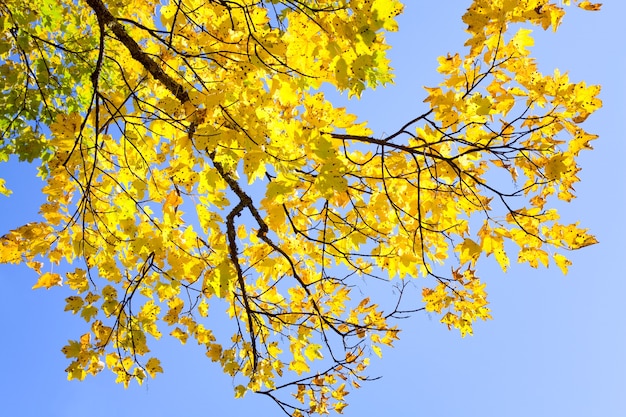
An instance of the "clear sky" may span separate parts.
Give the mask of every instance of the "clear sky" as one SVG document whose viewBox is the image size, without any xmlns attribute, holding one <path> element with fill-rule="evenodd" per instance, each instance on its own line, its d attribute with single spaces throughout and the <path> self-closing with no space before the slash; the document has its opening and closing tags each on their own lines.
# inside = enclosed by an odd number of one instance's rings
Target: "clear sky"
<svg viewBox="0 0 626 417">
<path fill-rule="evenodd" d="M 543 72 L 569 71 L 570 79 L 602 84 L 603 108 L 584 122 L 587 131 L 601 135 L 593 151 L 581 154 L 581 182 L 576 187 L 579 198 L 570 204 L 559 206 L 563 218 L 570 222 L 578 220 L 593 231 L 601 243 L 570 254 L 574 263 L 566 277 L 556 268 L 536 270 L 514 264 L 506 275 L 493 262 L 480 263 L 479 276 L 487 282 L 494 320 L 476 325 L 474 337 L 462 338 L 425 313 L 401 322 L 403 331 L 395 349 L 385 349 L 383 359 L 373 359 L 370 375 L 383 377 L 349 394 L 345 417 L 376 415 L 437 417 L 626 416 L 626 276 L 622 262 L 626 257 L 626 162 L 626 128 L 626 64 L 625 31 L 626 1 L 607 0 L 601 12 L 587 13 L 571 8 L 558 32 L 539 35 L 534 50 Z M 2 286 L 0 356 L 3 360 L 0 381 L 0 414 L 8 416 L 89 417 L 125 415 L 140 416 L 280 416 L 280 410 L 266 398 L 249 394 L 242 400 L 234 400 L 232 380 L 191 343 L 185 346 L 165 337 L 154 347 L 167 372 L 154 380 L 125 390 L 106 372 L 81 382 L 67 381 L 64 370 L 68 363 L 59 349 L 84 329 L 84 320 L 63 311 L 67 288 L 31 291 L 37 277 L 22 267 L 0 266 L 0 282 Z M 393 46 L 391 57 L 397 76 L 395 85 L 363 96 L 362 101 L 347 103 L 350 109 L 371 123 L 380 136 L 425 110 L 423 85 L 435 86 L 440 80 L 435 57 L 463 50 L 464 26 L 460 18 L 470 1 L 408 1 L 405 13 L 400 19 L 400 31 L 388 38 Z M 0 175 L 15 192 L 10 198 L 0 197 L 0 235 L 26 222 L 37 221 L 41 183 L 32 167 L 10 163 L 0 165 Z"/>
</svg>

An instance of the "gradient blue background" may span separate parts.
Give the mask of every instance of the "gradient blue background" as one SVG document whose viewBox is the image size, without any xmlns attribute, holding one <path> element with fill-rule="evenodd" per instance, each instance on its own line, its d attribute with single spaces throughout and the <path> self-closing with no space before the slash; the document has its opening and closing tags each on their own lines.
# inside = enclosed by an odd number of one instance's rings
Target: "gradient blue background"
<svg viewBox="0 0 626 417">
<path fill-rule="evenodd" d="M 582 182 L 576 186 L 579 198 L 570 204 L 559 206 L 564 220 L 580 221 L 594 232 L 601 243 L 570 254 L 574 264 L 566 277 L 556 268 L 534 270 L 526 266 L 515 265 L 504 275 L 494 262 L 482 262 L 479 274 L 487 283 L 494 320 L 476 325 L 474 336 L 463 339 L 424 313 L 399 323 L 404 328 L 396 348 L 385 350 L 383 359 L 373 359 L 369 375 L 383 377 L 348 395 L 349 406 L 343 412 L 348 417 L 378 415 L 392 416 L 459 417 L 626 416 L 626 276 L 623 263 L 626 258 L 626 185 L 626 47 L 626 1 L 606 0 L 601 12 L 590 13 L 571 8 L 558 33 L 538 33 L 534 50 L 543 72 L 568 71 L 572 80 L 603 84 L 604 108 L 585 122 L 585 129 L 602 137 L 594 143 L 595 150 L 581 154 Z M 239 416 L 270 417 L 282 415 L 279 409 L 265 397 L 249 394 L 242 400 L 233 399 L 233 382 L 192 343 L 184 346 L 166 337 L 155 348 L 167 372 L 139 387 L 134 385 L 125 391 L 108 372 L 81 382 L 67 381 L 63 371 L 68 363 L 59 348 L 84 331 L 84 320 L 63 311 L 67 288 L 31 291 L 37 277 L 26 268 L 1 265 L 0 270 L 0 415 L 61 417 L 82 416 Z M 435 57 L 462 50 L 466 38 L 460 18 L 471 1 L 408 1 L 398 33 L 388 36 L 393 48 L 390 55 L 397 74 L 395 86 L 365 94 L 361 101 L 348 103 L 348 107 L 382 135 L 425 110 L 423 85 L 435 86 L 440 80 Z M 0 175 L 15 192 L 10 198 L 0 197 L 0 235 L 25 222 L 38 220 L 41 181 L 35 178 L 35 168 L 12 162 L 0 165 Z"/>
</svg>

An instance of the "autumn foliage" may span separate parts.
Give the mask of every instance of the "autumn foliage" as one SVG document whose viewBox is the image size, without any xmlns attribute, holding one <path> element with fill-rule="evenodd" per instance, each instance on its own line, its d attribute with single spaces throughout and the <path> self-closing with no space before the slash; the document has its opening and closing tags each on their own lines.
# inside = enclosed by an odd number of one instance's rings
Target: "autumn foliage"
<svg viewBox="0 0 626 417">
<path fill-rule="evenodd" d="M 463 18 L 468 35 L 465 52 L 439 57 L 440 85 L 426 88 L 424 109 L 386 136 L 377 135 L 343 108 L 335 107 L 320 90 L 333 88 L 352 96 L 393 81 L 384 33 L 399 30 L 395 20 L 404 8 L 398 0 L 178 0 L 166 1 L 52 0 L 0 0 L 1 161 L 12 155 L 39 163 L 47 202 L 40 208 L 44 221 L 20 226 L 0 238 L 0 263 L 24 263 L 40 274 L 34 288 L 70 287 L 66 310 L 85 318 L 86 333 L 64 346 L 70 380 L 109 369 L 126 385 L 164 371 L 158 358 L 150 356 L 150 345 L 166 333 L 186 343 L 192 340 L 206 347 L 206 355 L 237 380 L 236 397 L 251 391 L 269 396 L 291 416 L 343 410 L 347 391 L 367 379 L 368 356 L 398 339 L 397 318 L 422 310 L 438 313 L 443 324 L 471 335 L 473 322 L 490 318 L 485 285 L 476 274 L 477 260 L 489 256 L 505 271 L 513 259 L 534 267 L 555 264 L 566 274 L 568 252 L 597 242 L 579 225 L 561 223 L 553 202 L 572 200 L 579 169 L 576 159 L 596 136 L 585 131 L 581 124 L 601 105 L 598 86 L 570 80 L 566 72 L 540 73 L 531 54 L 532 29 L 557 29 L 571 1 L 474 0 Z M 353 289 L 361 281 L 384 279 L 397 287 L 396 307 L 383 311 L 374 294 L 364 295 Z M 420 278 L 422 303 L 402 299 L 407 281 Z M 231 334 L 215 328 L 208 317 L 225 313 L 232 323 Z M 577 5 L 590 11 L 600 7 L 584 0 Z"/>
</svg>

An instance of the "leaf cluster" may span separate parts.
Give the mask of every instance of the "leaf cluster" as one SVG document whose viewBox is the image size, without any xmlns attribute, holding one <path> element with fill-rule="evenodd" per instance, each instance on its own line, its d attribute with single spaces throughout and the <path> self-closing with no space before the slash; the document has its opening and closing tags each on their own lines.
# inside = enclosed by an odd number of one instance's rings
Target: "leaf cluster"
<svg viewBox="0 0 626 417">
<path fill-rule="evenodd" d="M 352 95 L 392 81 L 384 33 L 397 30 L 395 18 L 404 8 L 397 0 L 180 0 L 167 3 L 90 0 L 37 1 L 36 10 L 18 0 L 0 1 L 0 71 L 3 75 L 0 160 L 14 153 L 24 160 L 40 159 L 47 201 L 40 209 L 45 221 L 23 225 L 0 239 L 0 263 L 26 263 L 41 276 L 33 288 L 49 288 L 65 283 L 72 291 L 65 308 L 88 322 L 88 331 L 62 349 L 69 361 L 68 378 L 81 380 L 108 367 L 124 385 L 164 371 L 158 358 L 150 356 L 150 345 L 165 331 L 184 344 L 192 340 L 205 347 L 207 357 L 237 381 L 235 396 L 251 391 L 270 397 L 287 414 L 297 416 L 343 410 L 348 389 L 366 381 L 370 351 L 378 356 L 399 337 L 396 320 L 422 310 L 439 313 L 443 324 L 471 335 L 473 322 L 490 318 L 485 284 L 475 274 L 480 258 L 492 256 L 505 272 L 512 257 L 533 267 L 554 263 L 566 273 L 569 262 L 563 252 L 596 243 L 595 238 L 576 224 L 562 224 L 550 203 L 574 198 L 579 154 L 595 137 L 580 126 L 600 106 L 599 87 L 571 81 L 566 73 L 540 74 L 529 48 L 534 44 L 528 25 L 557 29 L 565 10 L 546 0 L 475 0 L 462 19 L 468 26 L 468 53 L 439 57 L 440 85 L 426 88 L 425 111 L 380 139 L 353 115 L 329 102 L 319 88 L 324 84 Z M 396 303 L 385 307 L 354 289 L 361 281 L 395 279 Z M 405 293 L 416 276 L 428 279 L 420 304 L 407 304 Z M 208 313 L 222 306 L 231 328 L 218 328 Z M 74 265 L 64 274 L 42 272 L 44 263 Z M 590 11 L 600 6 L 581 1 L 579 6 Z"/>
</svg>

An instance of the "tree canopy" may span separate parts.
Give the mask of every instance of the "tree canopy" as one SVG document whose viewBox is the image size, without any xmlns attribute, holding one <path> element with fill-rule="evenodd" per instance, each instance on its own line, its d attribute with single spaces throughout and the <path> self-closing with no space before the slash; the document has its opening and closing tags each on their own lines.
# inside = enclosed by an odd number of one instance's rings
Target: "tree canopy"
<svg viewBox="0 0 626 417">
<path fill-rule="evenodd" d="M 347 391 L 368 379 L 366 370 L 371 352 L 378 356 L 399 337 L 398 319 L 423 310 L 439 314 L 442 323 L 466 336 L 476 320 L 490 319 L 486 286 L 477 275 L 477 260 L 490 256 L 505 272 L 512 259 L 536 267 L 554 264 L 567 273 L 567 252 L 596 243 L 596 239 L 578 224 L 562 224 L 553 203 L 573 200 L 578 170 L 577 157 L 597 137 L 581 127 L 589 115 L 601 107 L 598 86 L 570 80 L 567 73 L 541 74 L 531 53 L 531 26 L 556 31 L 570 2 L 590 11 L 601 7 L 588 1 L 508 0 L 475 0 L 462 18 L 468 34 L 465 53 L 450 53 L 439 58 L 440 85 L 426 88 L 424 108 L 402 126 L 390 126 L 388 135 L 376 134 L 344 108 L 334 106 L 323 93 L 331 89 L 353 96 L 393 81 L 385 33 L 398 30 L 395 19 L 404 9 L 398 0 L 193 0 L 128 2 L 117 0 L 0 0 L 1 162 L 14 155 L 25 161 L 37 161 L 47 201 L 40 209 L 45 221 L 26 224 L 4 234 L 0 241 L 0 263 L 25 263 L 40 275 L 33 289 L 67 285 L 76 294 L 66 298 L 66 310 L 85 318 L 86 331 L 63 347 L 69 380 L 110 369 L 125 386 L 164 371 L 159 359 L 150 355 L 150 346 L 166 332 L 184 344 L 192 340 L 206 347 L 206 355 L 237 381 L 235 396 L 253 392 L 269 396 L 286 413 L 295 416 L 344 410 Z M 397 302 L 390 308 L 380 307 L 376 295 L 354 291 L 363 280 L 387 281 L 396 288 Z M 407 283 L 416 277 L 424 280 L 421 303 L 403 297 Z M 231 329 L 217 328 L 209 314 L 227 314 Z M 0 193 L 10 194 L 0 180 Z"/>
</svg>

